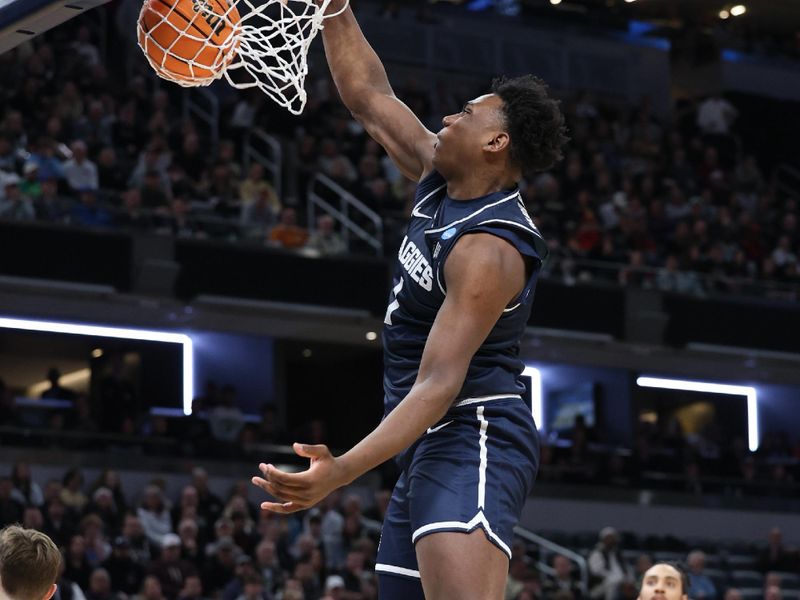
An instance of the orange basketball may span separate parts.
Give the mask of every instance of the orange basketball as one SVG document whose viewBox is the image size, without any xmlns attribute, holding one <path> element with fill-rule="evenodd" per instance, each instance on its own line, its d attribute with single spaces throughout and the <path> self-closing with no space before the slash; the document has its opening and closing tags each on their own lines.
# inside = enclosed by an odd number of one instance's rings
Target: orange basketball
<svg viewBox="0 0 800 600">
<path fill-rule="evenodd" d="M 209 83 L 215 79 L 232 60 L 237 44 L 237 34 L 241 19 L 237 7 L 229 5 L 228 0 L 145 0 L 138 21 L 138 41 L 149 61 L 160 76 L 187 85 L 200 85 Z"/>
</svg>

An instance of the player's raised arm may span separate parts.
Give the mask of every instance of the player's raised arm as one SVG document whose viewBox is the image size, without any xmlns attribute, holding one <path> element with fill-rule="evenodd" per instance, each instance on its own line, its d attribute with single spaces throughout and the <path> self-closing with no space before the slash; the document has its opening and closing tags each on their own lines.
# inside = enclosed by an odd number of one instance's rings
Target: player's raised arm
<svg viewBox="0 0 800 600">
<path fill-rule="evenodd" d="M 381 144 L 404 175 L 416 182 L 431 170 L 431 162 L 436 136 L 424 126 L 408 107 L 395 96 L 382 63 L 364 36 L 350 7 L 339 15 L 326 20 L 322 35 L 328 64 L 344 104 L 377 142 Z M 331 15 L 341 9 L 344 0 L 334 0 L 328 10 Z"/>
</svg>

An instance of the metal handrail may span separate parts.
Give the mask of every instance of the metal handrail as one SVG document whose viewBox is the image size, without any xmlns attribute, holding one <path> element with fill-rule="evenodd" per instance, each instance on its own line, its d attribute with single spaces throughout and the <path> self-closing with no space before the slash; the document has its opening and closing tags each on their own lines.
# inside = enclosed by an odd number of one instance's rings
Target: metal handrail
<svg viewBox="0 0 800 600">
<path fill-rule="evenodd" d="M 701 486 L 721 488 L 739 488 L 746 491 L 757 491 L 769 495 L 771 491 L 779 490 L 796 495 L 800 494 L 800 484 L 793 481 L 772 481 L 760 478 L 750 481 L 725 476 L 709 475 L 704 474 L 696 480 Z M 672 489 L 687 484 L 691 479 L 684 474 L 669 473 L 651 470 L 642 470 L 640 476 L 643 488 L 647 488 L 649 484 L 667 484 Z M 782 461 L 773 458 L 773 462 L 793 466 L 798 465 L 798 459 L 787 458 Z"/>
<path fill-rule="evenodd" d="M 206 125 L 213 148 L 216 149 L 219 139 L 220 106 L 219 99 L 212 93 L 204 88 L 185 88 L 183 98 L 183 114 L 184 118 L 195 117 Z"/>
<path fill-rule="evenodd" d="M 280 142 L 274 137 L 269 135 L 260 129 L 253 129 L 248 132 L 243 144 L 243 165 L 247 169 L 253 161 L 257 162 L 271 175 L 272 185 L 279 199 L 283 200 L 283 180 L 282 176 L 283 162 L 283 151 Z M 258 149 L 255 142 L 259 142 L 268 148 L 271 157 Z"/>
<path fill-rule="evenodd" d="M 56 441 L 77 441 L 88 445 L 90 442 L 115 443 L 126 445 L 138 445 L 168 447 L 178 447 L 178 441 L 170 437 L 129 435 L 128 434 L 95 432 L 76 430 L 62 430 L 24 426 L 16 426 L 0 425 L 0 437 L 16 436 L 29 440 L 41 438 L 49 443 Z"/>
<path fill-rule="evenodd" d="M 794 294 L 800 294 L 800 285 L 789 283 L 774 282 L 769 280 L 731 276 L 721 277 L 700 272 L 681 269 L 677 273 L 681 275 L 689 275 L 705 286 L 716 281 L 721 280 L 733 285 L 748 286 L 762 293 L 771 292 L 786 292 Z M 562 257 L 573 262 L 577 271 L 581 268 L 605 271 L 615 274 L 627 269 L 631 269 L 654 277 L 665 271 L 663 267 L 638 266 L 634 267 L 628 263 L 610 262 L 597 260 L 568 257 Z M 544 277 L 557 278 L 559 273 L 558 269 L 553 269 Z M 713 290 L 704 289 L 702 294 L 689 294 L 703 297 L 713 294 Z M 592 281 L 593 285 L 599 282 Z"/>
<path fill-rule="evenodd" d="M 383 251 L 383 222 L 380 216 L 365 204 L 328 177 L 319 173 L 314 176 L 309 184 L 307 206 L 309 229 L 313 230 L 315 226 L 317 210 L 320 209 L 334 218 L 341 224 L 344 241 L 349 245 L 350 233 L 355 235 L 374 249 L 377 255 L 381 255 Z M 351 219 L 349 214 L 351 209 L 355 210 L 368 220 L 374 226 L 375 234 L 371 234 Z M 314 191 L 317 184 L 321 184 L 336 195 L 339 205 L 338 209 Z"/>
<path fill-rule="evenodd" d="M 588 588 L 589 578 L 588 563 L 584 557 L 570 549 L 545 538 L 519 525 L 514 527 L 514 534 L 526 541 L 555 554 L 560 554 L 566 557 L 576 564 L 578 568 L 580 576 L 580 580 L 579 585 L 584 596 L 588 596 Z M 541 557 L 537 567 L 541 572 L 551 575 L 555 573 L 554 569 Z"/>
</svg>

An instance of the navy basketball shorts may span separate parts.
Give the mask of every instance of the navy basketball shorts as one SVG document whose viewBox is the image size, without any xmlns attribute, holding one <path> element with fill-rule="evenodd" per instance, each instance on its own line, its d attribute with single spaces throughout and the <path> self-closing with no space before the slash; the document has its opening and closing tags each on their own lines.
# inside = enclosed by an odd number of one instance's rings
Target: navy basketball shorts
<svg viewBox="0 0 800 600">
<path fill-rule="evenodd" d="M 398 457 L 402 473 L 395 487 L 384 521 L 375 569 L 379 576 L 392 575 L 420 580 L 414 545 L 423 537 L 438 532 L 471 532 L 480 526 L 488 539 L 510 558 L 514 526 L 518 523 L 523 505 L 533 485 L 539 461 L 539 439 L 529 406 L 518 396 L 496 396 L 464 400 L 455 405 L 411 447 Z"/>
</svg>

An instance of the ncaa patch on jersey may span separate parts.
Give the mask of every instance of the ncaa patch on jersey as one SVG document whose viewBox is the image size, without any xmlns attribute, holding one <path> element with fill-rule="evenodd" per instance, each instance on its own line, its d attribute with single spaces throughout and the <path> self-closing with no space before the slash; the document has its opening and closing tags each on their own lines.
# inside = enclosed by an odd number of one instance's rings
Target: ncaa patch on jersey
<svg viewBox="0 0 800 600">
<path fill-rule="evenodd" d="M 448 229 L 442 234 L 441 239 L 443 240 L 447 240 L 451 238 L 456 234 L 457 230 L 455 227 L 451 227 L 453 228 Z"/>
</svg>

